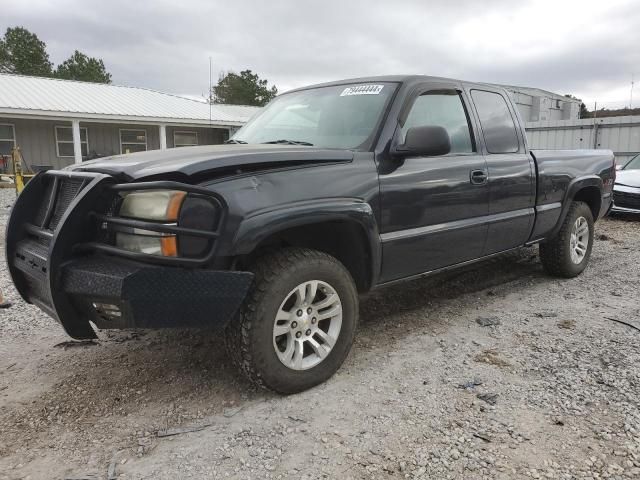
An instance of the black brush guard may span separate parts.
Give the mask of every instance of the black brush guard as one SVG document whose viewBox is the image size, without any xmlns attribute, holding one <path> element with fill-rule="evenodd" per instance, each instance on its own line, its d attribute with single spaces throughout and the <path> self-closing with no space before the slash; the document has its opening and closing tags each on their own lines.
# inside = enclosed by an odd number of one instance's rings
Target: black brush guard
<svg viewBox="0 0 640 480">
<path fill-rule="evenodd" d="M 79 339 L 96 338 L 90 321 L 103 328 L 224 327 L 236 314 L 250 287 L 253 275 L 247 272 L 207 270 L 215 254 L 215 244 L 225 220 L 226 206 L 223 200 L 212 192 L 198 187 L 170 182 L 154 182 L 131 184 L 116 184 L 113 177 L 104 174 L 66 171 L 49 171 L 37 175 L 30 181 L 15 203 L 7 226 L 6 245 L 7 263 L 16 288 L 25 300 L 36 305 L 59 322 L 71 337 Z M 115 191 L 170 188 L 208 197 L 221 209 L 216 228 L 212 231 L 193 230 L 115 217 L 109 213 L 109 205 Z M 100 241 L 100 230 L 112 223 L 130 223 L 138 228 L 209 238 L 212 242 L 209 250 L 201 258 L 167 258 L 126 251 Z M 107 316 L 100 305 L 108 305 L 120 313 Z"/>
</svg>

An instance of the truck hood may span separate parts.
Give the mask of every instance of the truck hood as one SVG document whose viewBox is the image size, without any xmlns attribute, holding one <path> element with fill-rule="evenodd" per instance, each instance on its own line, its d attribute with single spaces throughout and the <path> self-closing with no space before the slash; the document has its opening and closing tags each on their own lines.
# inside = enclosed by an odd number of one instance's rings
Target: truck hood
<svg viewBox="0 0 640 480">
<path fill-rule="evenodd" d="M 67 167 L 68 170 L 106 173 L 127 181 L 138 180 L 151 177 L 156 178 L 170 177 L 177 180 L 199 182 L 249 171 L 261 171 L 295 165 L 346 162 L 352 161 L 354 154 L 348 150 L 332 150 L 313 147 L 286 145 L 255 145 L 226 144 L 220 145 L 175 148 L 164 150 L 156 150 L 102 158 Z"/>
<path fill-rule="evenodd" d="M 640 188 L 640 169 L 636 169 L 632 170 L 621 170 L 616 173 L 616 179 L 615 184 L 633 187 Z"/>
</svg>

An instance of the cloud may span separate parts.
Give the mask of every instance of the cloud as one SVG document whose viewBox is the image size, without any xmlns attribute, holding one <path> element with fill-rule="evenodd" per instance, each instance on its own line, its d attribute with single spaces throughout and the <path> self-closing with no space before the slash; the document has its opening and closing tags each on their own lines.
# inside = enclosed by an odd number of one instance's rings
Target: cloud
<svg viewBox="0 0 640 480">
<path fill-rule="evenodd" d="M 588 102 L 598 100 L 623 104 L 628 97 L 630 77 L 635 67 L 640 78 L 640 11 L 633 0 L 584 1 L 510 0 L 455 0 L 441 1 L 399 0 L 391 2 L 353 1 L 238 0 L 231 2 L 198 0 L 168 1 L 124 1 L 94 2 L 74 0 L 50 1 L 4 0 L 0 28 L 23 24 L 47 43 L 54 62 L 61 62 L 76 49 L 103 58 L 116 83 L 146 87 L 180 94 L 199 95 L 207 93 L 210 55 L 213 60 L 215 78 L 220 71 L 250 69 L 277 85 L 281 91 L 306 84 L 351 77 L 386 74 L 417 73 L 499 83 L 532 86 L 576 95 Z"/>
</svg>

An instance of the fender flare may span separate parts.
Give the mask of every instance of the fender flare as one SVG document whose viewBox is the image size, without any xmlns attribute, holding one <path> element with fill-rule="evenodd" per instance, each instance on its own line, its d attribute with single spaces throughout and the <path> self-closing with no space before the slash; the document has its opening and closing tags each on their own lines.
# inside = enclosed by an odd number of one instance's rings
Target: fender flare
<svg viewBox="0 0 640 480">
<path fill-rule="evenodd" d="M 371 258 L 370 285 L 375 286 L 380 271 L 382 252 L 378 225 L 371 205 L 359 199 L 347 198 L 343 199 L 325 199 L 280 206 L 273 209 L 259 211 L 255 214 L 242 220 L 233 240 L 231 254 L 234 256 L 250 254 L 263 241 L 272 235 L 290 228 L 333 221 L 341 221 L 358 225 L 365 237 Z"/>
<path fill-rule="evenodd" d="M 603 184 L 602 178 L 595 174 L 593 175 L 584 176 L 573 179 L 569 184 L 563 198 L 561 213 L 556 224 L 547 237 L 550 238 L 556 236 L 562 225 L 565 219 L 573 199 L 580 190 L 589 187 L 597 187 L 602 196 Z"/>
</svg>

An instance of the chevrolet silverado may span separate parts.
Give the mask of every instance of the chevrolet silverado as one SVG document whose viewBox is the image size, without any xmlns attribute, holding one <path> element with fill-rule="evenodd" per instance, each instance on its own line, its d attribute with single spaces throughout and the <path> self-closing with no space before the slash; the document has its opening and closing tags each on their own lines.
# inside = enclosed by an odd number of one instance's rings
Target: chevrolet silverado
<svg viewBox="0 0 640 480">
<path fill-rule="evenodd" d="M 340 81 L 298 89 L 277 97 L 223 145 L 185 147 L 113 156 L 38 174 L 28 184 L 13 207 L 7 229 L 6 254 L 11 276 L 22 297 L 56 319 L 70 336 L 77 339 L 95 338 L 95 329 L 187 327 L 211 327 L 224 334 L 230 356 L 253 382 L 281 393 L 299 392 L 325 381 L 340 367 L 350 350 L 358 324 L 358 293 L 477 262 L 525 246 L 537 244 L 545 271 L 559 277 L 575 277 L 587 267 L 594 239 L 594 223 L 610 210 L 616 171 L 612 152 L 605 150 L 546 151 L 530 149 L 515 105 L 504 90 L 494 86 L 426 76 L 387 76 Z"/>
</svg>

